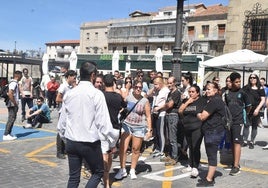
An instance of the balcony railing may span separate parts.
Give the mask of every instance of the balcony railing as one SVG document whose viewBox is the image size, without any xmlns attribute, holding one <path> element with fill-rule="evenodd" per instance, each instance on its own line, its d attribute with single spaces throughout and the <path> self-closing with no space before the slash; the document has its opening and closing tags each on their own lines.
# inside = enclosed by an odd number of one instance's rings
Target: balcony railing
<svg viewBox="0 0 268 188">
<path fill-rule="evenodd" d="M 196 33 L 193 35 L 186 35 L 185 38 L 186 40 L 191 41 L 204 41 L 219 40 L 225 40 L 225 33 L 223 34 L 211 34 L 207 35 L 207 36 L 201 33 Z"/>
<path fill-rule="evenodd" d="M 57 49 L 56 52 L 59 53 L 64 54 L 68 54 L 72 52 L 73 51 L 75 51 L 77 54 L 78 50 L 76 49 Z"/>
</svg>

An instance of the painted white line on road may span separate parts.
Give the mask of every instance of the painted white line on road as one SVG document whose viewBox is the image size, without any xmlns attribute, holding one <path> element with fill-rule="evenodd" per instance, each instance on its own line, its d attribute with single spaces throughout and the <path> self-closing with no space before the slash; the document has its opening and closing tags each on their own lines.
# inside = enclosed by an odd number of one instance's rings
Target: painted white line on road
<svg viewBox="0 0 268 188">
<path fill-rule="evenodd" d="M 164 177 L 163 175 L 159 175 L 169 171 L 179 170 L 180 169 L 185 167 L 183 166 L 179 166 L 177 167 L 176 167 L 168 169 L 155 172 L 144 175 L 142 177 L 149 179 L 160 181 L 173 181 L 187 177 L 189 177 L 191 173 L 191 172 L 184 173 L 179 175 L 168 177 Z"/>
</svg>

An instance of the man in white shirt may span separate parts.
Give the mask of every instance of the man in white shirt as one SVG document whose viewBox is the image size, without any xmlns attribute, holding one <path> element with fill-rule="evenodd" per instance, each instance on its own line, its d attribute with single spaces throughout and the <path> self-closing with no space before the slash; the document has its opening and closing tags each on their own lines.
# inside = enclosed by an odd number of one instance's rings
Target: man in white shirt
<svg viewBox="0 0 268 188">
<path fill-rule="evenodd" d="M 87 162 L 92 173 L 92 175 L 87 184 L 86 187 L 97 187 L 103 176 L 104 170 L 103 159 L 101 147 L 101 140 L 108 141 L 112 150 L 115 146 L 116 142 L 112 125 L 110 119 L 109 114 L 104 95 L 101 91 L 95 88 L 92 83 L 96 75 L 97 70 L 94 62 L 85 62 L 81 65 L 80 72 L 80 82 L 76 87 L 66 93 L 63 100 L 61 115 L 59 119 L 58 128 L 60 135 L 66 139 L 66 151 L 68 156 L 69 168 L 69 176 L 68 187 L 79 187 L 82 160 L 83 158 Z"/>
<path fill-rule="evenodd" d="M 8 141 L 17 139 L 17 137 L 16 136 L 12 136 L 11 133 L 13 126 L 17 116 L 19 101 L 19 93 L 18 82 L 21 80 L 22 76 L 22 72 L 20 71 L 15 71 L 14 74 L 14 79 L 11 80 L 9 84 L 9 88 L 8 95 L 9 100 L 7 101 L 6 105 L 8 109 L 8 119 L 6 125 L 6 126 L 3 137 L 3 141 Z"/>
<path fill-rule="evenodd" d="M 62 102 L 63 98 L 66 93 L 74 87 L 75 87 L 76 83 L 76 77 L 77 75 L 75 71 L 73 70 L 68 70 L 64 75 L 65 78 L 63 79 L 66 80 L 62 83 L 61 84 L 57 91 L 56 103 L 58 104 L 59 110 L 59 115 L 60 117 Z M 64 141 L 63 141 L 58 132 L 56 142 L 57 154 L 57 158 L 61 159 L 65 159 L 65 145 Z"/>
</svg>

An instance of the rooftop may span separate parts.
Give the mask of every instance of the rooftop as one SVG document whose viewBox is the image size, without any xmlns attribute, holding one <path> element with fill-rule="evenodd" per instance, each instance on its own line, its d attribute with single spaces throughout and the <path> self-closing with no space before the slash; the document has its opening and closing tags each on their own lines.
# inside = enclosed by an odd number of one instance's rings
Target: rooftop
<svg viewBox="0 0 268 188">
<path fill-rule="evenodd" d="M 61 41 L 49 42 L 45 44 L 48 45 L 60 45 L 64 44 L 64 45 L 68 44 L 72 45 L 70 44 L 78 44 L 79 45 L 80 44 L 80 40 L 59 40 Z"/>
</svg>

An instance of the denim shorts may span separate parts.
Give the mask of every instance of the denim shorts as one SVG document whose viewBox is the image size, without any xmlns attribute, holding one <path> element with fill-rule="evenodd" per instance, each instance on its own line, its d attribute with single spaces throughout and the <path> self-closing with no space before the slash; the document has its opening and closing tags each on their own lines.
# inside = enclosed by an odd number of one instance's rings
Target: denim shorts
<svg viewBox="0 0 268 188">
<path fill-rule="evenodd" d="M 124 131 L 125 132 L 132 135 L 136 137 L 144 138 L 147 131 L 146 127 L 144 126 L 131 126 L 124 123 L 123 122 L 123 126 L 122 127 Z"/>
</svg>

